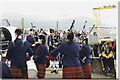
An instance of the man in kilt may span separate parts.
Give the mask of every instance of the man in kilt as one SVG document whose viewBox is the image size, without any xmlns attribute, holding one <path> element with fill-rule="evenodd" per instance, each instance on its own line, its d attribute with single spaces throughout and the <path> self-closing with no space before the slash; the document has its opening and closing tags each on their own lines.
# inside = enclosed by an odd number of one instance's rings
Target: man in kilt
<svg viewBox="0 0 120 80">
<path fill-rule="evenodd" d="M 28 41 L 30 45 L 30 46 L 32 49 L 34 53 L 35 54 L 37 50 L 36 49 L 34 45 L 35 43 L 35 37 L 33 36 L 34 32 L 34 30 L 32 29 L 29 30 L 29 34 L 26 38 L 26 41 Z"/>
<path fill-rule="evenodd" d="M 26 41 L 28 41 L 31 47 L 32 47 L 32 46 L 35 42 L 35 38 L 33 36 L 33 29 L 30 29 L 29 34 L 26 39 Z"/>
<path fill-rule="evenodd" d="M 82 67 L 83 72 L 84 74 L 84 78 L 87 79 L 91 79 L 91 67 L 90 54 L 91 50 L 89 45 L 88 44 L 88 38 L 84 39 L 82 42 L 83 46 L 81 47 L 79 55 L 80 53 L 80 56 L 79 56 Z"/>
<path fill-rule="evenodd" d="M 55 61 L 54 62 L 53 68 L 54 70 L 53 73 L 55 71 L 56 74 L 58 74 L 59 63 L 58 59 L 56 59 L 53 55 L 54 59 L 51 61 Z M 53 44 L 54 49 L 57 48 L 60 43 L 59 37 L 57 33 L 57 31 L 54 36 L 54 46 Z"/>
<path fill-rule="evenodd" d="M 80 48 L 78 44 L 79 43 L 77 43 L 73 41 L 74 37 L 74 36 L 73 32 L 69 32 L 67 36 L 67 40 L 61 43 L 57 48 L 52 51 L 52 55 L 56 56 L 60 53 L 62 55 L 64 55 L 63 60 L 63 78 L 66 79 L 79 79 L 84 78 L 84 76 L 81 65 L 79 59 L 79 54 Z"/>
<path fill-rule="evenodd" d="M 56 65 L 59 65 L 59 61 L 58 63 L 57 60 L 54 56 L 51 56 L 51 51 L 55 49 L 55 43 L 56 45 L 54 38 L 54 29 L 50 29 L 50 36 L 48 36 L 48 43 L 47 43 L 49 47 L 49 53 L 50 65 L 53 69 L 51 72 L 51 73 L 56 72 L 54 73 L 58 74 L 58 66 Z"/>
<path fill-rule="evenodd" d="M 11 78 L 12 78 L 12 72 L 8 65 L 2 61 L 0 61 L 0 77 L 3 78 L 8 78 L 6 79 Z M 2 74 L 1 75 L 1 73 L 2 73 Z"/>
<path fill-rule="evenodd" d="M 37 56 L 34 57 L 34 60 L 36 61 L 34 61 L 36 65 L 38 72 L 38 76 L 37 74 L 38 78 L 45 78 L 46 66 L 46 59 L 48 55 L 49 57 L 49 52 L 46 45 L 44 44 L 46 44 L 46 40 L 44 35 L 40 35 L 38 40 L 40 44 L 40 46 L 38 46 L 37 51 Z"/>
<path fill-rule="evenodd" d="M 10 66 L 12 73 L 12 77 L 15 78 L 28 78 L 27 68 L 27 64 L 26 61 L 27 63 L 27 58 L 30 58 L 33 54 L 33 52 L 28 42 L 29 41 L 25 41 L 25 42 L 19 37 L 22 35 L 22 31 L 20 29 L 16 29 L 15 31 L 15 35 L 16 39 L 15 38 L 14 42 L 10 42 L 9 44 L 7 53 L 6 57 L 6 61 L 10 61 L 11 59 L 11 65 Z M 26 54 L 28 51 L 29 55 L 27 56 Z"/>
<path fill-rule="evenodd" d="M 76 33 L 77 41 L 78 45 L 79 44 L 81 50 L 82 44 L 81 34 L 79 32 L 77 35 Z"/>
</svg>

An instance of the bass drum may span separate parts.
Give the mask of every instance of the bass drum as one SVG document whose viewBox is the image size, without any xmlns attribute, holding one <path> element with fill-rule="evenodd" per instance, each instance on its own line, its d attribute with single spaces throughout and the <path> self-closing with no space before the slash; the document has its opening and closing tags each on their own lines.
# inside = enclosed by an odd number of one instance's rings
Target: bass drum
<svg viewBox="0 0 120 80">
<path fill-rule="evenodd" d="M 8 47 L 10 41 L 12 41 L 12 36 L 9 30 L 8 29 L 4 27 L 0 27 L 0 49 L 2 50 L 6 50 Z"/>
</svg>

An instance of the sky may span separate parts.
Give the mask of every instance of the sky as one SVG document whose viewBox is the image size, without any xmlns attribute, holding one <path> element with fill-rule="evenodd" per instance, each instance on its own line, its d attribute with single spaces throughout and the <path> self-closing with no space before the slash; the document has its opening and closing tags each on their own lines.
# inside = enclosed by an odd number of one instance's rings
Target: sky
<svg viewBox="0 0 120 80">
<path fill-rule="evenodd" d="M 5 17 L 0 17 L 0 21 L 2 18 L 6 18 L 8 15 L 10 16 L 13 18 L 15 18 L 16 16 L 14 17 L 14 14 L 17 14 L 24 17 L 24 16 L 33 18 L 38 19 L 40 19 L 44 21 L 55 20 L 70 18 L 83 17 L 87 17 L 93 20 L 93 8 L 99 7 L 103 7 L 104 5 L 108 6 L 109 4 L 112 5 L 114 5 L 113 4 L 117 6 L 118 2 L 117 0 L 108 0 L 110 1 L 106 0 L 104 2 L 100 0 L 57 0 L 59 1 L 53 0 L 22 0 L 4 0 L 0 3 L 1 4 L 1 8 L 0 9 L 1 13 L 0 14 Z M 100 17 L 101 23 L 103 23 L 108 24 L 112 26 L 117 26 L 118 22 L 118 7 L 114 8 L 116 9 L 101 10 L 101 19 Z M 13 14 L 11 15 L 8 14 Z"/>
</svg>

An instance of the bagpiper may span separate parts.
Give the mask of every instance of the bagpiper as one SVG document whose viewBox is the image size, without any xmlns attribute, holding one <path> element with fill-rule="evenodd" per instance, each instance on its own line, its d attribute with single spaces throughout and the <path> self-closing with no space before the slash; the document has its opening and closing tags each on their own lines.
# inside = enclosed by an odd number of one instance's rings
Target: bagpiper
<svg viewBox="0 0 120 80">
<path fill-rule="evenodd" d="M 63 79 L 77 79 L 84 78 L 84 75 L 82 69 L 81 64 L 79 60 L 79 54 L 80 48 L 78 44 L 79 43 L 77 43 L 73 41 L 74 37 L 74 36 L 73 32 L 69 32 L 67 36 L 67 40 L 66 41 L 61 43 L 57 48 L 52 51 L 52 55 L 56 56 L 60 53 L 62 55 L 64 55 L 62 62 L 63 60 Z"/>
<path fill-rule="evenodd" d="M 36 43 L 35 42 L 35 38 L 33 36 L 33 29 L 30 29 L 29 34 L 26 39 L 26 41 L 28 41 L 32 47 L 32 44 Z"/>
<path fill-rule="evenodd" d="M 82 43 L 83 44 L 80 50 L 79 55 L 80 60 L 82 68 L 84 74 L 84 78 L 87 79 L 91 79 L 91 66 L 90 55 L 91 49 L 88 43 L 88 38 L 87 38 L 83 40 Z"/>
<path fill-rule="evenodd" d="M 79 43 L 80 49 L 82 47 L 82 43 L 81 34 L 77 33 L 79 34 L 76 34 L 77 40 L 78 45 Z"/>
<path fill-rule="evenodd" d="M 5 62 L 0 61 L 0 69 L 2 69 L 0 70 L 2 74 L 0 74 L 0 77 L 2 77 L 2 78 L 7 78 L 8 79 L 8 78 L 12 78 L 12 72 L 11 69 L 9 67 Z M 2 71 L 1 70 L 2 70 Z"/>
<path fill-rule="evenodd" d="M 12 42 L 9 43 L 8 49 L 6 57 L 6 61 L 11 61 L 10 67 L 12 71 L 12 74 L 13 78 L 28 78 L 28 75 L 27 65 L 26 61 L 27 63 L 27 58 L 31 57 L 33 55 L 33 51 L 30 46 L 28 41 L 24 41 L 19 37 L 22 35 L 22 31 L 20 29 L 16 29 L 15 31 L 15 35 L 16 39 Z M 28 55 L 26 54 L 29 53 Z"/>
<path fill-rule="evenodd" d="M 34 43 L 35 45 L 35 38 L 33 36 L 33 29 L 30 29 L 29 31 L 29 35 L 25 38 L 27 39 L 25 40 L 29 42 L 30 46 L 34 52 L 35 54 L 35 49 L 33 45 Z"/>
<path fill-rule="evenodd" d="M 56 72 L 54 73 L 58 74 L 58 66 L 56 65 L 59 65 L 59 61 L 58 64 L 56 61 L 58 60 L 53 56 L 51 56 L 51 50 L 52 52 L 55 48 L 55 44 L 54 35 L 54 29 L 50 29 L 50 36 L 48 36 L 48 43 L 47 43 L 49 47 L 49 53 L 50 65 L 53 69 L 51 72 L 51 73 Z"/>
<path fill-rule="evenodd" d="M 40 35 L 38 40 L 40 44 L 37 49 L 37 56 L 34 56 L 34 61 L 36 65 L 38 72 L 38 73 L 37 77 L 40 78 L 45 78 L 46 67 L 47 63 L 46 61 L 49 55 L 49 52 L 46 45 L 44 44 L 46 44 L 46 40 L 44 35 Z"/>
</svg>

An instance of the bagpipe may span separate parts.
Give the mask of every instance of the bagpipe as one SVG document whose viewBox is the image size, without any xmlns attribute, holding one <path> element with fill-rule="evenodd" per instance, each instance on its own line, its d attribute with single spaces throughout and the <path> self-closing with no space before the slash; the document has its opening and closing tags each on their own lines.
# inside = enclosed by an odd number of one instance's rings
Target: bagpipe
<svg viewBox="0 0 120 80">
<path fill-rule="evenodd" d="M 85 30 L 86 25 L 87 21 L 85 21 L 82 32 Z"/>
<path fill-rule="evenodd" d="M 73 27 L 74 29 L 75 20 L 76 19 L 74 19 L 70 28 L 70 29 L 67 30 L 70 32 L 72 32 Z"/>
<path fill-rule="evenodd" d="M 76 34 L 76 37 L 80 37 L 81 40 L 83 40 L 86 34 L 85 31 L 87 21 L 85 21 L 85 22 L 82 29 L 82 33 L 80 33 Z"/>
<path fill-rule="evenodd" d="M 85 39 L 92 31 L 94 29 L 95 25 L 93 25 L 89 32 L 86 33 L 84 32 L 86 23 L 88 22 L 86 20 L 85 23 L 83 27 L 81 38 L 81 40 Z"/>
<path fill-rule="evenodd" d="M 86 36 L 87 36 L 91 33 L 95 26 L 94 24 L 93 26 L 90 30 Z"/>
<path fill-rule="evenodd" d="M 59 63 L 61 66 L 59 67 L 62 67 L 62 63 L 64 57 L 65 56 L 60 54 L 62 53 L 58 53 L 58 56 L 57 54 L 56 58 L 59 62 Z M 73 28 L 74 28 L 75 20 L 74 21 L 73 19 L 72 24 L 68 30 L 68 33 L 72 32 Z"/>
<path fill-rule="evenodd" d="M 84 30 L 85 30 L 86 25 L 87 21 L 85 21 L 85 23 L 83 27 L 82 33 L 80 39 L 82 40 L 86 39 L 89 34 L 91 33 L 95 26 L 94 24 L 93 26 L 88 33 L 85 34 Z M 84 64 L 87 57 L 85 57 L 87 56 L 83 57 L 83 59 L 81 59 L 82 63 Z"/>
</svg>

